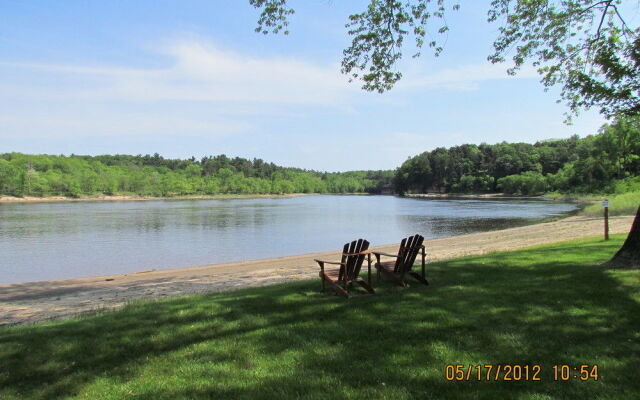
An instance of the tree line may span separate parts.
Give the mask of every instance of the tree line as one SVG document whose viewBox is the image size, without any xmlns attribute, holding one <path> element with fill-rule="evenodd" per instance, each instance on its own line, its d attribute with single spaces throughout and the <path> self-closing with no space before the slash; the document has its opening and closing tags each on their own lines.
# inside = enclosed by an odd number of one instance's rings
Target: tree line
<svg viewBox="0 0 640 400">
<path fill-rule="evenodd" d="M 0 194 L 15 196 L 47 196 L 60 195 L 73 197 L 101 194 L 111 195 L 122 194 L 163 197 L 194 195 L 241 194 L 335 193 L 378 193 L 390 189 L 393 176 L 393 171 L 355 171 L 339 173 L 329 173 L 282 167 L 256 159 L 250 160 L 238 157 L 232 158 L 222 155 L 205 157 L 201 159 L 167 159 L 159 155 L 103 155 L 97 156 L 31 155 L 19 153 L 0 154 Z"/>
<path fill-rule="evenodd" d="M 605 124 L 598 134 L 580 138 L 576 135 L 567 139 L 541 141 L 534 144 L 521 143 L 469 144 L 448 148 L 440 148 L 420 154 L 407 160 L 395 171 L 394 182 L 395 190 L 399 193 L 454 192 L 458 193 L 499 192 L 510 194 L 540 194 L 550 191 L 592 193 L 610 191 L 615 182 L 640 174 L 640 116 L 618 117 L 610 124 Z"/>
<path fill-rule="evenodd" d="M 468 144 L 424 152 L 407 160 L 395 171 L 357 171 L 330 173 L 278 166 L 260 159 L 230 158 L 225 155 L 209 156 L 199 159 L 168 159 L 158 155 L 136 155 L 64 156 L 11 153 L 0 154 L 0 194 L 15 196 L 65 196 L 133 194 L 144 196 L 166 197 L 193 195 L 243 194 L 334 193 L 498 193 L 534 195 L 552 191 L 579 193 L 614 192 L 615 185 L 640 174 L 640 116 L 621 117 L 602 127 L 597 135 L 528 143 Z"/>
</svg>

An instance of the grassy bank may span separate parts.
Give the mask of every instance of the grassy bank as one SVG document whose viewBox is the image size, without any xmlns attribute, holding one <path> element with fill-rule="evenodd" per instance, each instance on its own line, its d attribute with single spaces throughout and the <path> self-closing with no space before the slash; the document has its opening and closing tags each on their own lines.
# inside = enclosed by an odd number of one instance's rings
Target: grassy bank
<svg viewBox="0 0 640 400">
<path fill-rule="evenodd" d="M 634 215 L 640 205 L 640 192 L 633 192 L 602 197 L 609 200 L 609 212 L 611 216 L 624 215 Z M 603 216 L 603 208 L 600 201 L 586 207 L 583 211 L 585 215 L 592 216 Z"/>
<path fill-rule="evenodd" d="M 640 204 L 640 177 L 635 176 L 616 181 L 606 188 L 606 193 L 591 194 L 579 193 L 567 193 L 553 192 L 545 194 L 543 198 L 554 200 L 561 200 L 574 201 L 586 203 L 591 203 L 582 210 L 582 214 L 593 217 L 601 217 L 603 213 L 601 202 L 605 199 L 609 199 L 609 209 L 610 215 L 616 216 L 625 215 L 635 215 L 637 209 Z"/>
<path fill-rule="evenodd" d="M 637 378 L 640 360 L 640 271 L 606 271 L 597 266 L 613 254 L 624 238 L 618 234 L 609 242 L 594 239 L 429 264 L 428 273 L 432 285 L 403 289 L 381 283 L 375 296 L 356 294 L 349 300 L 318 293 L 319 281 L 310 281 L 253 289 L 132 304 L 120 311 L 75 320 L 32 326 L 0 329 L 0 399 L 85 398 L 89 399 L 278 398 L 396 398 L 478 399 L 483 398 L 556 399 L 580 398 L 619 399 L 640 398 L 640 382 Z M 446 364 L 541 364 L 540 381 L 459 382 L 445 380 Z M 552 364 L 599 365 L 598 381 L 553 381 Z"/>
</svg>

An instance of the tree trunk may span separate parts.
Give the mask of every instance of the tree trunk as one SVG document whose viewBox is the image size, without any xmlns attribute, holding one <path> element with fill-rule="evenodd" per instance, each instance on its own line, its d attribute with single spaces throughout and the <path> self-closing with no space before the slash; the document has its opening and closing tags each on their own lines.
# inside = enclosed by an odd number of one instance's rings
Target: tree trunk
<svg viewBox="0 0 640 400">
<path fill-rule="evenodd" d="M 631 229 L 625 242 L 615 255 L 610 260 L 603 264 L 603 266 L 610 268 L 640 269 L 640 207 L 639 207 L 631 227 Z"/>
</svg>

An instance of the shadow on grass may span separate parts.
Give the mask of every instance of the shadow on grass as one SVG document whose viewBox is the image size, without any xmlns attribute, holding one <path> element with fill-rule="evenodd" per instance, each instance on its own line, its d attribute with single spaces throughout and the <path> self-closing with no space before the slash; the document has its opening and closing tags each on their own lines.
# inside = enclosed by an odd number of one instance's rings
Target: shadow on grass
<svg viewBox="0 0 640 400">
<path fill-rule="evenodd" d="M 622 241 L 618 238 L 610 243 L 591 241 L 433 263 L 427 270 L 432 285 L 425 287 L 416 283 L 406 289 L 380 283 L 375 296 L 357 294 L 348 300 L 316 292 L 320 283 L 313 281 L 130 305 L 122 311 L 46 325 L 0 329 L 0 397 L 57 399 L 61 397 L 174 399 L 183 398 L 421 398 L 469 399 L 478 398 L 640 398 L 639 368 L 640 286 L 637 276 L 629 275 L 627 285 L 616 273 L 603 270 L 597 264 L 607 259 Z M 446 364 L 541 364 L 541 382 L 450 382 L 445 379 Z M 552 375 L 553 364 L 600 364 L 600 379 L 596 382 L 554 382 Z"/>
</svg>

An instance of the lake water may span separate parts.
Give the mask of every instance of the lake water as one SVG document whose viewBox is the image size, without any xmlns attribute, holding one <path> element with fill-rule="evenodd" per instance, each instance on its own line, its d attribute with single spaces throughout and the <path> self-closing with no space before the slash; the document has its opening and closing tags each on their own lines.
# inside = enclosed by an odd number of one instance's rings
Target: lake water
<svg viewBox="0 0 640 400">
<path fill-rule="evenodd" d="M 569 214 L 576 209 L 576 204 L 530 200 L 454 200 L 412 199 L 389 196 L 345 196 L 324 195 L 274 199 L 192 200 L 168 201 L 0 204 L 0 283 L 12 283 L 127 273 L 153 269 L 167 269 L 338 250 L 348 241 L 362 237 L 377 245 L 398 243 L 403 236 L 419 233 L 430 239 L 518 226 L 536 222 L 544 218 Z"/>
</svg>

